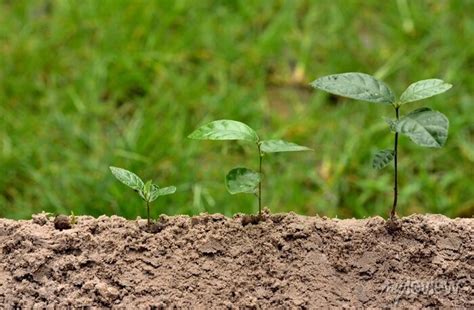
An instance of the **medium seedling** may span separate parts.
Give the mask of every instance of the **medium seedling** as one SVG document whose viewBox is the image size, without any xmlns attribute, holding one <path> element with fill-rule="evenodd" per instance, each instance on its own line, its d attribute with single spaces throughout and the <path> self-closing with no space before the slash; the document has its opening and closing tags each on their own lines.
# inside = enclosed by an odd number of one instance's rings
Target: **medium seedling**
<svg viewBox="0 0 474 310">
<path fill-rule="evenodd" d="M 351 72 L 326 76 L 320 78 L 311 83 L 312 86 L 333 94 L 359 100 L 389 105 L 394 108 L 396 118 L 386 120 L 390 129 L 394 134 L 394 149 L 379 150 L 373 157 L 372 166 L 377 169 L 382 169 L 394 160 L 394 192 L 393 205 L 390 214 L 391 221 L 395 220 L 398 195 L 398 142 L 399 134 L 407 136 L 416 144 L 423 147 L 439 148 L 443 146 L 447 140 L 449 123 L 447 117 L 441 113 L 425 107 L 416 109 L 401 117 L 399 111 L 401 106 L 407 103 L 424 99 L 440 94 L 450 89 L 452 85 L 438 79 L 421 80 L 412 84 L 403 92 L 401 96 L 397 99 L 391 89 L 383 82 L 368 74 Z"/>
<path fill-rule="evenodd" d="M 112 173 L 118 180 L 132 189 L 138 193 L 142 199 L 146 202 L 147 210 L 147 222 L 149 227 L 151 225 L 150 214 L 150 203 L 157 199 L 158 197 L 175 193 L 177 187 L 173 186 L 161 188 L 150 180 L 145 183 L 142 180 L 142 179 L 135 174 L 127 170 L 121 168 L 113 167 L 109 167 Z"/>
<path fill-rule="evenodd" d="M 227 189 L 230 194 L 244 193 L 248 193 L 256 195 L 258 199 L 258 206 L 259 208 L 258 217 L 261 218 L 262 212 L 262 164 L 265 154 L 270 153 L 283 152 L 310 151 L 312 149 L 282 140 L 260 140 L 257 134 L 254 130 L 244 123 L 232 120 L 217 120 L 202 126 L 189 135 L 187 138 L 201 140 L 238 140 L 250 142 L 255 144 L 258 152 L 259 157 L 258 172 L 248 168 L 240 167 L 230 170 L 226 176 L 225 181 Z"/>
</svg>

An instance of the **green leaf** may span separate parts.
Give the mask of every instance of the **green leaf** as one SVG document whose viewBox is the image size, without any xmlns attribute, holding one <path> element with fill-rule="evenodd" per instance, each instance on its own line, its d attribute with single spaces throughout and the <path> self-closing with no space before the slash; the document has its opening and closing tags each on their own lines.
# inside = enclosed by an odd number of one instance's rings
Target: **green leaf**
<svg viewBox="0 0 474 310">
<path fill-rule="evenodd" d="M 245 193 L 256 193 L 258 185 L 261 179 L 260 175 L 258 172 L 245 168 L 234 168 L 227 174 L 226 179 L 226 186 L 230 194 Z"/>
<path fill-rule="evenodd" d="M 415 144 L 425 147 L 431 147 L 438 148 L 443 146 L 447 140 L 449 124 L 447 117 L 441 113 L 427 108 L 420 108 L 411 112 L 399 120 L 396 125 L 396 131 L 409 137 Z"/>
<path fill-rule="evenodd" d="M 394 158 L 394 151 L 389 149 L 384 149 L 386 150 L 380 150 L 376 152 L 373 158 L 372 163 L 372 167 L 376 169 L 381 169 L 388 165 Z"/>
<path fill-rule="evenodd" d="M 143 190 L 139 190 L 138 192 L 140 196 L 144 201 L 148 201 L 147 193 L 142 189 Z"/>
<path fill-rule="evenodd" d="M 160 188 L 156 184 L 152 184 L 150 190 L 149 196 L 148 198 L 149 200 L 147 201 L 151 202 L 155 200 L 160 196 L 159 193 Z"/>
<path fill-rule="evenodd" d="M 254 130 L 247 125 L 243 123 L 237 121 L 229 120 L 217 120 L 202 126 L 189 135 L 188 138 L 192 139 L 207 140 L 243 140 L 252 142 L 256 142 L 259 140 L 258 136 Z"/>
<path fill-rule="evenodd" d="M 367 101 L 377 103 L 382 103 L 391 104 L 395 101 L 395 97 L 392 91 L 386 84 L 372 76 L 367 74 L 351 72 L 352 73 L 344 73 L 325 76 L 318 79 L 310 84 L 314 87 L 326 91 L 330 93 L 354 99 Z"/>
<path fill-rule="evenodd" d="M 144 185 L 143 181 L 135 174 L 127 170 L 121 168 L 115 167 L 109 167 L 113 175 L 121 182 L 131 188 L 137 191 L 139 191 L 143 189 Z"/>
<path fill-rule="evenodd" d="M 387 118 L 385 117 L 384 119 L 386 123 L 387 123 L 389 127 L 392 132 L 396 132 L 396 128 L 397 120 L 395 119 Z"/>
<path fill-rule="evenodd" d="M 146 201 L 151 202 L 157 199 L 158 197 L 175 193 L 177 187 L 173 186 L 162 188 L 161 188 L 155 184 L 151 184 L 149 193 L 148 194 L 141 191 L 140 192 L 141 197 Z"/>
<path fill-rule="evenodd" d="M 293 143 L 282 140 L 265 140 L 267 141 L 262 141 L 260 144 L 260 150 L 265 153 L 286 152 L 307 151 L 313 151 L 310 148 Z"/>
<path fill-rule="evenodd" d="M 142 198 L 142 199 L 146 201 L 151 202 L 151 199 L 150 201 L 152 187 L 153 185 L 152 180 L 150 180 L 146 182 L 141 190 L 139 190 L 139 194 Z"/>
<path fill-rule="evenodd" d="M 452 86 L 451 84 L 447 83 L 440 79 L 429 79 L 425 80 L 422 80 L 414 83 L 409 86 L 400 97 L 400 104 L 404 104 L 410 102 L 421 100 L 427 98 L 440 94 L 449 90 Z"/>
<path fill-rule="evenodd" d="M 151 188 L 153 183 L 152 184 L 152 180 L 148 180 L 145 184 L 143 188 L 143 191 L 146 193 L 150 193 Z"/>
<path fill-rule="evenodd" d="M 158 191 L 158 195 L 161 196 L 173 194 L 176 192 L 176 187 L 174 186 L 170 186 L 168 187 L 160 188 Z"/>
</svg>

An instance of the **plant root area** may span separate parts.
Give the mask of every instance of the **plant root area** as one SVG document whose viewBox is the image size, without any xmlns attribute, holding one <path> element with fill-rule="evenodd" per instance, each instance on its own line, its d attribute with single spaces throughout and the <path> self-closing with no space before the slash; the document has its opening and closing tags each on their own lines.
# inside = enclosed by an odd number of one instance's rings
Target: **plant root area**
<svg viewBox="0 0 474 310">
<path fill-rule="evenodd" d="M 473 276 L 474 272 L 473 219 L 452 219 L 439 215 L 414 215 L 399 219 L 396 229 L 388 228 L 388 222 L 379 217 L 360 220 L 350 219 L 345 220 L 300 216 L 292 213 L 271 215 L 267 212 L 260 221 L 244 221 L 245 216 L 239 215 L 229 218 L 219 215 L 160 217 L 154 229 L 148 228 L 145 219 L 129 220 L 116 216 L 95 218 L 87 216 L 78 216 L 76 224 L 55 227 L 55 219 L 44 214 L 35 215 L 28 221 L 0 219 L 0 305 L 9 308 L 38 308 L 43 307 L 153 309 L 165 308 L 230 309 L 246 308 L 255 309 L 313 309 L 323 307 L 397 307 L 420 308 L 427 307 L 474 308 Z"/>
</svg>

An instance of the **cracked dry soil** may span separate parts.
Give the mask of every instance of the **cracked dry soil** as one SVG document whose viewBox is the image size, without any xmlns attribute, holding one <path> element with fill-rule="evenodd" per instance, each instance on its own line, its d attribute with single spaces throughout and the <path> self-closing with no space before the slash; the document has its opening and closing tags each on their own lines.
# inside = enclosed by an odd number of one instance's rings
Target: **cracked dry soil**
<svg viewBox="0 0 474 310">
<path fill-rule="evenodd" d="M 301 216 L 290 213 L 286 214 L 265 215 L 265 220 L 257 224 L 242 225 L 242 216 L 227 218 L 221 215 L 213 215 L 161 217 L 160 232 L 151 233 L 144 231 L 145 221 L 140 219 L 130 221 L 116 216 L 95 218 L 87 216 L 77 217 L 77 223 L 69 229 L 55 230 L 54 219 L 42 214 L 36 215 L 29 221 L 0 220 L 0 305 L 9 308 L 54 307 L 85 308 L 89 307 L 158 309 L 162 308 L 233 309 L 237 308 L 264 309 L 312 309 L 320 307 L 389 307 L 394 306 L 414 308 L 429 307 L 474 308 L 472 287 L 474 274 L 473 219 L 452 219 L 439 215 L 414 215 L 400 219 L 400 230 L 389 233 L 385 220 L 379 217 L 360 220 L 343 220 Z"/>
</svg>

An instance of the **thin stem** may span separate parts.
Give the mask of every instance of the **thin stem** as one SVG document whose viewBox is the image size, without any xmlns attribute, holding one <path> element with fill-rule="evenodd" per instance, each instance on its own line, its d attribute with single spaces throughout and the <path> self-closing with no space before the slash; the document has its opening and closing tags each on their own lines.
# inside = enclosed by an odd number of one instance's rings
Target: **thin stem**
<svg viewBox="0 0 474 310">
<path fill-rule="evenodd" d="M 259 162 L 259 173 L 260 179 L 258 187 L 258 197 L 259 213 L 258 213 L 260 218 L 261 217 L 261 213 L 262 197 L 262 179 L 261 181 L 262 175 L 262 166 L 263 156 L 260 148 L 260 144 L 258 144 Z"/>
<path fill-rule="evenodd" d="M 147 203 L 147 221 L 149 227 L 151 223 L 150 220 L 150 212 L 149 201 L 145 202 Z"/>
<path fill-rule="evenodd" d="M 395 132 L 394 151 L 394 197 L 392 209 L 390 215 L 390 219 L 393 220 L 395 219 L 396 213 L 395 215 L 398 199 L 398 136 L 398 132 Z M 395 107 L 396 116 L 397 122 L 399 119 L 399 107 Z"/>
</svg>

